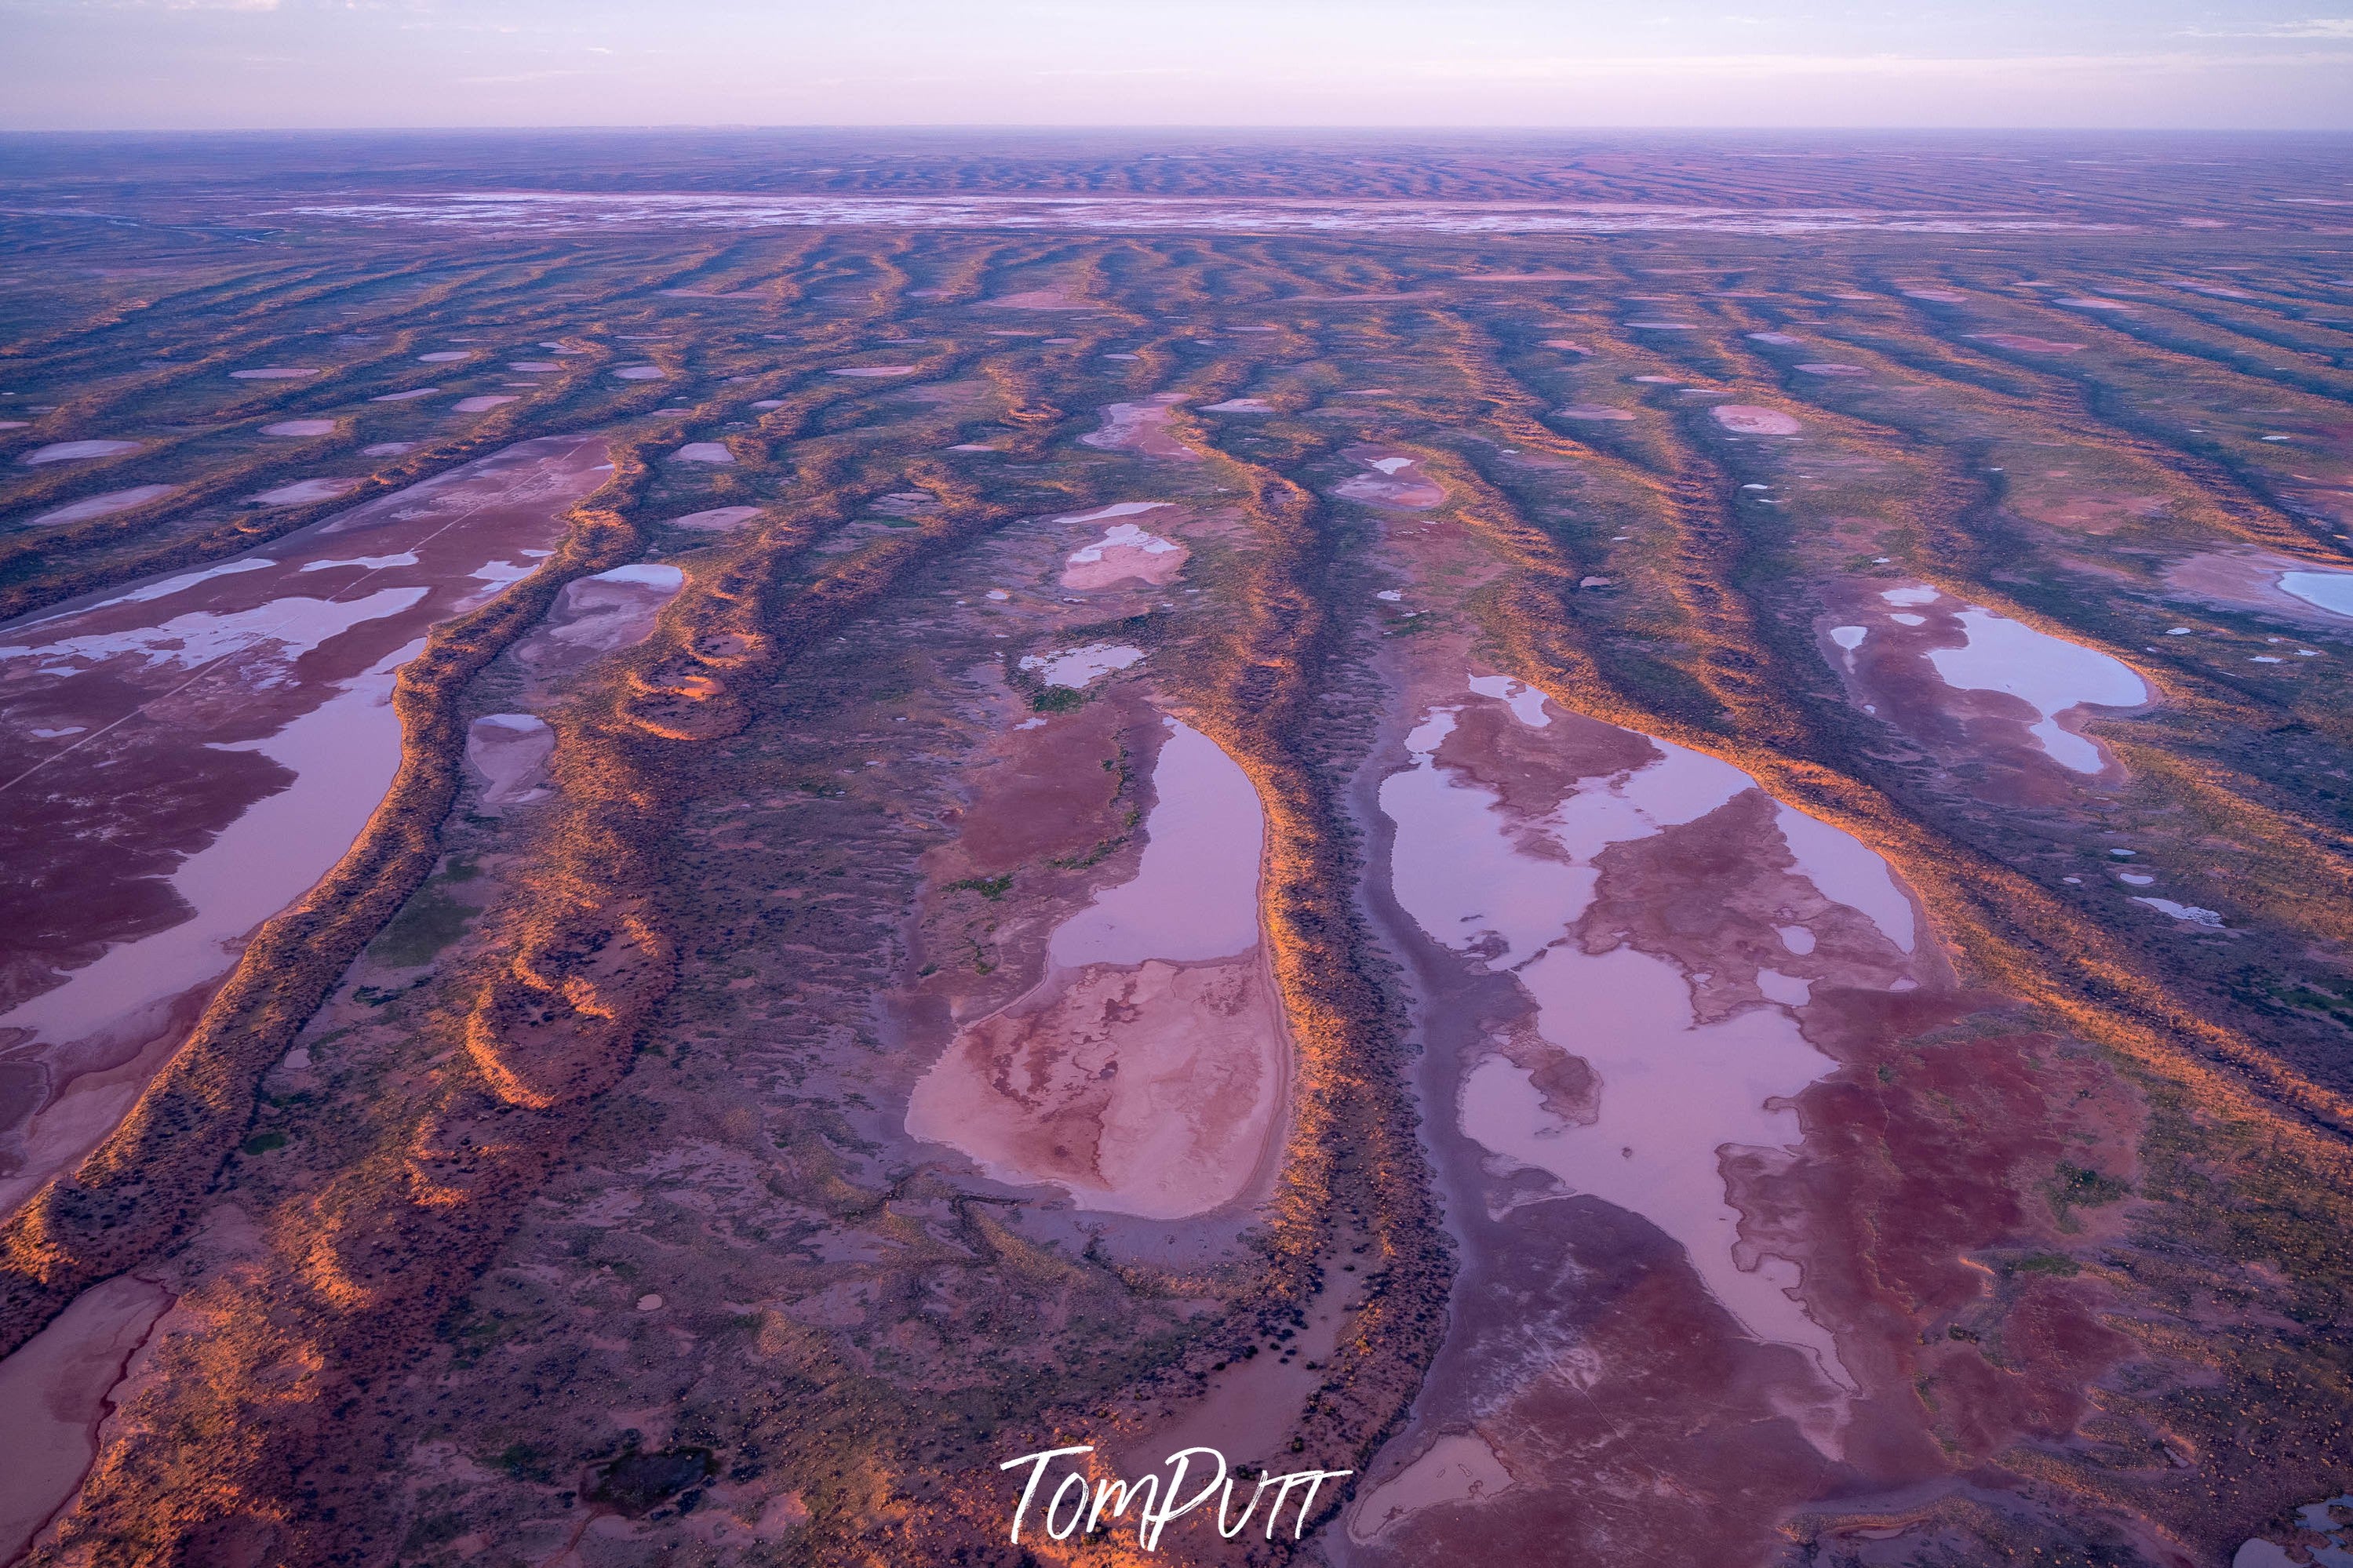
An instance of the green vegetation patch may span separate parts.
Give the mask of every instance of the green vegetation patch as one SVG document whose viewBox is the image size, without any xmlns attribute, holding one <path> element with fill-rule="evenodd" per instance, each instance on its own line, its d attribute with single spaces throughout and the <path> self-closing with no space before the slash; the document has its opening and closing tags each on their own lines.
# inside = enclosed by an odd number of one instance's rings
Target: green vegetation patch
<svg viewBox="0 0 2353 1568">
<path fill-rule="evenodd" d="M 426 963 L 467 931 L 480 909 L 451 896 L 446 889 L 446 882 L 468 879 L 473 873 L 470 866 L 464 876 L 457 876 L 453 873 L 429 879 L 403 907 L 369 948 L 372 957 L 390 967 L 411 967 Z"/>
<path fill-rule="evenodd" d="M 679 1448 L 629 1454 L 601 1467 L 586 1495 L 591 1501 L 604 1503 L 630 1517 L 640 1517 L 662 1502 L 711 1478 L 716 1472 L 715 1456 L 708 1447 L 684 1447 Z"/>
<path fill-rule="evenodd" d="M 1079 870 L 1089 868 L 1105 859 L 1127 841 L 1127 835 L 1123 835 L 1101 840 L 1091 849 L 1080 855 L 1053 858 L 1047 863 L 1058 869 Z"/>
<path fill-rule="evenodd" d="M 2130 1184 L 2089 1168 L 2061 1162 L 2046 1190 L 2054 1212 L 2063 1223 L 2074 1207 L 2099 1207 L 2120 1201 L 2133 1192 Z"/>
</svg>

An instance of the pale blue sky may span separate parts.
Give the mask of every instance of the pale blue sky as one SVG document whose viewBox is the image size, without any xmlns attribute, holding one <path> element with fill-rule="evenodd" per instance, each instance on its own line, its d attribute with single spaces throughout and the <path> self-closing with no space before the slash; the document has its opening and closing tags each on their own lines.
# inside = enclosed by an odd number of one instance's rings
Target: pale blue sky
<svg viewBox="0 0 2353 1568">
<path fill-rule="evenodd" d="M 2018 0 L 1866 5 L 1678 0 L 0 0 L 0 128 L 25 129 L 725 124 L 965 124 L 1665 126 L 2045 126 L 2353 128 L 2353 0 L 2338 15 L 2257 0 Z"/>
</svg>

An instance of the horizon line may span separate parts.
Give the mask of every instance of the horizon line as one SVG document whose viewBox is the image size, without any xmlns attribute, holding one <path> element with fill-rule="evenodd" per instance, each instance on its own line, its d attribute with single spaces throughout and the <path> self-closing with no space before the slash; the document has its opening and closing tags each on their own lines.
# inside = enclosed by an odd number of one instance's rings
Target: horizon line
<svg viewBox="0 0 2353 1568">
<path fill-rule="evenodd" d="M 723 132 L 1128 134 L 1136 135 L 1268 134 L 1472 135 L 1713 134 L 1721 135 L 2052 135 L 2309 136 L 2353 139 L 2353 125 L 2295 127 L 2126 124 L 2095 125 L 2019 124 L 2012 125 L 1662 124 L 1262 123 L 892 122 L 749 121 L 607 121 L 510 125 L 369 124 L 71 127 L 0 125 L 0 137 L 111 137 L 468 134 Z"/>
</svg>

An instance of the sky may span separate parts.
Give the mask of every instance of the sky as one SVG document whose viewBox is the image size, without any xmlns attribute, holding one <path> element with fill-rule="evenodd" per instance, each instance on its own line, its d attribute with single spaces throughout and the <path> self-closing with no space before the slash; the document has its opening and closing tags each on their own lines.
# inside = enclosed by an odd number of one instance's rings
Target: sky
<svg viewBox="0 0 2353 1568">
<path fill-rule="evenodd" d="M 2254 0 L 1926 0 L 1867 5 L 1646 0 L 0 0 L 0 130 L 717 125 L 1535 126 L 2040 127 L 2353 130 L 2353 0 L 2337 15 Z"/>
</svg>

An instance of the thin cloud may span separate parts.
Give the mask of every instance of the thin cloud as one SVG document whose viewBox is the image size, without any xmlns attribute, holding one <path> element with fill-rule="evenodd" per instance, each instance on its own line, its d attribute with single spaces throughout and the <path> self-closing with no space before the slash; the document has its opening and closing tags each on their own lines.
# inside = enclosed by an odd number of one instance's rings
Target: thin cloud
<svg viewBox="0 0 2353 1568">
<path fill-rule="evenodd" d="M 467 76 L 452 79 L 456 84 L 468 86 L 485 85 L 509 85 L 536 82 L 582 75 L 582 71 L 565 68 L 549 68 L 504 74 Z"/>
<path fill-rule="evenodd" d="M 1708 78 L 1754 79 L 1812 77 L 1977 79 L 2007 74 L 2057 75 L 2110 74 L 2126 71 L 2158 73 L 2210 71 L 2221 66 L 2274 68 L 2345 67 L 2348 58 L 2337 51 L 2300 50 L 2221 54 L 2185 51 L 2127 54 L 1964 57 L 1894 55 L 1757 55 L 1576 57 L 1462 59 L 1400 63 L 1399 74 L 1442 79 L 1517 80 L 1588 78 Z"/>
<path fill-rule="evenodd" d="M 1202 74 L 1198 68 L 1188 66 L 1105 66 L 1100 67 L 1047 68 L 1033 69 L 1025 74 L 1034 78 L 1046 79 L 1065 78 L 1114 78 L 1194 77 Z"/>
<path fill-rule="evenodd" d="M 2211 38 L 2258 38 L 2353 41 L 2353 18 L 2313 18 L 2274 24 L 2244 30 L 2183 29 L 2178 36 Z"/>
</svg>

